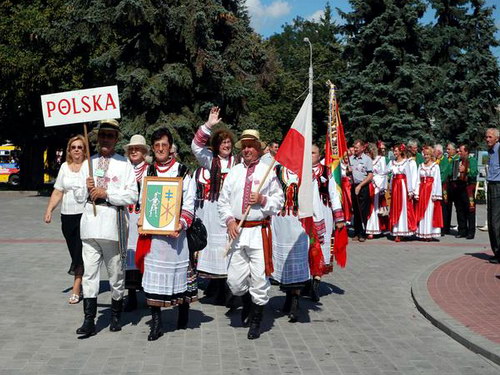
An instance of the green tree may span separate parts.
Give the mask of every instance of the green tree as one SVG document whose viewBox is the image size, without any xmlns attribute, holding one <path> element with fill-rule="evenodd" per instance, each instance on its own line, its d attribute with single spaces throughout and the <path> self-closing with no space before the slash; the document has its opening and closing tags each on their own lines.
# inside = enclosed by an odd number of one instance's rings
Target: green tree
<svg viewBox="0 0 500 375">
<path fill-rule="evenodd" d="M 73 58 L 66 52 L 68 47 L 61 38 L 60 43 L 54 43 L 52 36 L 56 33 L 64 33 L 63 29 L 58 31 L 55 26 L 68 15 L 69 9 L 65 6 L 66 2 L 58 0 L 36 1 L 0 1 L 0 80 L 0 142 L 11 141 L 22 148 L 21 164 L 21 181 L 25 188 L 36 188 L 43 180 L 43 153 L 46 148 L 53 149 L 62 145 L 69 134 L 80 131 L 73 126 L 46 130 L 43 125 L 40 103 L 40 95 L 59 91 L 76 86 L 81 82 L 81 60 L 77 57 Z"/>
<path fill-rule="evenodd" d="M 310 49 L 304 38 L 308 37 L 312 45 L 314 74 L 313 97 L 313 121 L 315 125 L 313 131 L 316 137 L 325 136 L 328 113 L 328 90 L 326 86 L 326 80 L 340 81 L 342 75 L 345 71 L 345 66 L 340 57 L 342 48 L 337 37 L 340 29 L 333 19 L 331 7 L 327 3 L 322 16 L 316 22 L 298 17 L 290 24 L 284 25 L 281 33 L 271 36 L 266 44 L 269 50 L 270 62 L 275 72 L 273 79 L 269 80 L 267 84 L 259 86 L 249 101 L 249 115 L 244 119 L 247 124 L 261 124 L 261 130 L 264 137 L 268 140 L 274 139 L 281 140 L 289 129 L 307 93 L 308 88 Z"/>
<path fill-rule="evenodd" d="M 126 138 L 136 132 L 149 136 L 154 129 L 162 125 L 169 125 L 174 131 L 174 137 L 183 159 L 192 159 L 189 146 L 195 130 L 205 119 L 212 104 L 220 106 L 225 123 L 235 128 L 246 109 L 247 98 L 267 68 L 268 58 L 258 35 L 251 30 L 245 8 L 240 0 L 210 1 L 193 0 L 147 1 L 130 0 L 98 1 L 74 0 L 74 15 L 68 25 L 78 31 L 79 37 L 74 43 L 90 53 L 89 68 L 92 81 L 96 84 L 118 84 L 123 117 L 122 124 Z"/>
<path fill-rule="evenodd" d="M 453 0 L 431 0 L 431 4 L 436 11 L 436 22 L 430 31 L 428 61 L 432 65 L 431 88 L 427 107 L 429 113 L 435 120 L 436 132 L 441 140 L 470 143 L 472 146 L 481 145 L 485 127 L 498 126 L 498 115 L 496 109 L 500 100 L 499 71 L 498 62 L 490 48 L 500 45 L 495 37 L 496 30 L 491 8 L 486 7 L 484 0 Z"/>
<path fill-rule="evenodd" d="M 424 98 L 426 82 L 422 79 L 424 70 L 421 35 L 422 27 L 419 22 L 425 10 L 425 5 L 419 0 L 351 0 L 352 13 L 340 12 L 346 23 L 342 29 L 347 40 L 344 55 L 349 64 L 348 73 L 341 87 L 344 100 L 343 111 L 345 118 L 345 130 L 353 136 L 372 141 L 380 138 L 390 142 L 399 142 L 414 138 L 423 140 L 428 137 L 429 122 L 424 113 Z"/>
</svg>

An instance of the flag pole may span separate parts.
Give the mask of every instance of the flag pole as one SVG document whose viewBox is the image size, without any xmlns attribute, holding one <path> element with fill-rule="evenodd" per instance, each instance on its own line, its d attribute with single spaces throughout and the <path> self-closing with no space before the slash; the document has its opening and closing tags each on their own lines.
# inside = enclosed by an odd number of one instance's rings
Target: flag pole
<svg viewBox="0 0 500 375">
<path fill-rule="evenodd" d="M 93 177 L 92 162 L 91 164 L 90 153 L 89 142 L 88 138 L 87 123 L 83 123 L 84 131 L 84 136 L 86 144 L 86 154 L 88 163 L 89 171 L 89 177 Z M 96 210 L 96 206 L 94 201 L 92 201 L 93 208 L 93 212 L 94 216 L 97 216 Z"/>
<path fill-rule="evenodd" d="M 273 158 L 271 163 L 268 168 L 263 178 L 259 184 L 255 192 L 255 193 L 259 193 L 261 189 L 271 170 L 273 169 L 275 162 L 274 158 Z M 237 231 L 239 235 L 241 228 L 243 224 L 246 220 L 250 210 L 251 206 L 252 205 L 248 205 L 242 218 L 239 223 L 237 227 Z M 228 254 L 228 253 L 231 248 L 234 241 L 237 237 L 231 239 L 226 243 L 226 247 L 224 251 L 224 256 L 225 258 Z"/>
<path fill-rule="evenodd" d="M 363 216 L 359 202 L 359 198 L 357 194 L 355 192 L 354 197 L 355 201 L 356 199 L 356 205 L 358 208 L 358 212 L 359 216 L 361 219 L 361 225 L 363 229 L 363 231 L 366 231 L 366 226 L 363 220 Z M 334 114 L 336 118 L 336 122 L 339 123 L 340 114 L 338 109 L 338 105 L 335 92 L 335 85 L 332 84 L 333 95 L 333 99 L 335 108 L 335 112 Z M 352 167 L 349 155 L 347 158 L 347 162 L 348 166 L 351 171 L 351 175 L 349 176 L 351 180 L 352 184 L 354 184 L 354 181 L 352 173 Z"/>
</svg>

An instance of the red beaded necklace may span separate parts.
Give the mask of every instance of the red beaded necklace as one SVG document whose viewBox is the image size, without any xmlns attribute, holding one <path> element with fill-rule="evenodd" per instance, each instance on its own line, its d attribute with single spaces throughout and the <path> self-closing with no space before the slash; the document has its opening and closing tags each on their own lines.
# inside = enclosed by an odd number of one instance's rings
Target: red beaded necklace
<svg viewBox="0 0 500 375">
<path fill-rule="evenodd" d="M 161 165 L 158 164 L 158 162 L 154 162 L 155 168 L 159 173 L 165 173 L 175 164 L 176 160 L 176 159 L 172 157 L 171 159 Z M 163 167 L 165 168 L 160 168 Z"/>
</svg>

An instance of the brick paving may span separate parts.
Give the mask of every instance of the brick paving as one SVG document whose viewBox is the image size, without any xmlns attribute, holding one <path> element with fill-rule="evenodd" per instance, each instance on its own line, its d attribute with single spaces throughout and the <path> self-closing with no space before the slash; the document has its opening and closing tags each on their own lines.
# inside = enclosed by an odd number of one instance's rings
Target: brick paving
<svg viewBox="0 0 500 375">
<path fill-rule="evenodd" d="M 500 265 L 489 264 L 487 260 L 492 253 L 477 252 L 446 263 L 437 268 L 430 276 L 428 280 L 428 287 L 430 294 L 436 303 L 448 314 L 460 322 L 466 327 L 500 345 Z"/>
<path fill-rule="evenodd" d="M 116 333 L 109 332 L 110 294 L 106 280 L 102 282 L 98 303 L 98 335 L 80 341 L 73 331 L 82 323 L 82 305 L 69 305 L 67 301 L 72 279 L 66 273 L 70 258 L 64 244 L 57 213 L 52 224 L 43 224 L 42 219 L 48 198 L 9 193 L 0 193 L 1 230 L 0 235 L 0 374 L 185 374 L 192 373 L 215 374 L 451 374 L 499 374 L 500 366 L 468 349 L 433 325 L 418 311 L 412 298 L 411 287 L 415 278 L 438 264 L 452 260 L 471 252 L 486 251 L 487 235 L 478 232 L 476 240 L 467 242 L 446 236 L 440 243 L 406 242 L 396 243 L 383 239 L 350 244 L 347 269 L 337 269 L 323 280 L 321 304 L 316 305 L 305 299 L 301 301 L 302 315 L 298 323 L 292 324 L 278 311 L 285 297 L 273 286 L 271 302 L 266 308 L 263 325 L 264 331 L 259 340 L 246 340 L 247 329 L 240 327 L 237 314 L 227 317 L 225 308 L 203 302 L 193 305 L 189 328 L 184 331 L 174 331 L 176 310 L 164 309 L 163 314 L 165 335 L 156 342 L 147 342 L 149 314 L 146 308 L 123 314 L 123 331 Z"/>
</svg>

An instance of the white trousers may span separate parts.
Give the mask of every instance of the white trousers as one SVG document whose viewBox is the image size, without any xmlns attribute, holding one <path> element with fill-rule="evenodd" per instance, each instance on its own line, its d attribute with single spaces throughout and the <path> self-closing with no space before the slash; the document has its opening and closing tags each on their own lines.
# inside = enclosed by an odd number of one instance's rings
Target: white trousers
<svg viewBox="0 0 500 375">
<path fill-rule="evenodd" d="M 84 265 L 84 273 L 82 282 L 84 298 L 97 298 L 99 292 L 100 280 L 100 268 L 104 260 L 108 273 L 110 286 L 113 300 L 122 300 L 124 293 L 124 287 L 125 283 L 124 278 L 119 251 L 118 242 L 114 241 L 98 239 L 84 239 L 82 242 L 82 253 Z"/>
<path fill-rule="evenodd" d="M 270 283 L 265 274 L 265 270 L 264 253 L 262 248 L 250 248 L 245 246 L 241 247 L 237 246 L 231 250 L 229 261 L 227 276 L 227 283 L 234 295 L 239 296 L 243 295 L 247 292 L 249 292 L 254 303 L 258 305 L 264 305 L 268 303 L 269 297 Z"/>
</svg>

